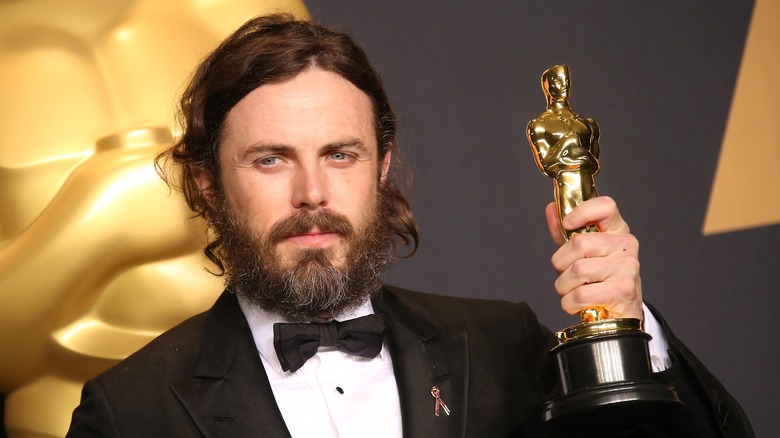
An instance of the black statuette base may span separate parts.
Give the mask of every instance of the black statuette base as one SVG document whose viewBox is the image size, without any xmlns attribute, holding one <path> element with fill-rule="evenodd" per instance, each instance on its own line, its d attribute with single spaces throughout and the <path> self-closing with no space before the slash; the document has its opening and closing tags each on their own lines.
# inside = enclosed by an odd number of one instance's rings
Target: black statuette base
<svg viewBox="0 0 780 438">
<path fill-rule="evenodd" d="M 559 345 L 551 351 L 559 374 L 563 395 L 544 404 L 543 420 L 558 423 L 598 422 L 600 418 L 613 423 L 618 419 L 638 423 L 653 417 L 676 411 L 684 405 L 672 385 L 652 380 L 648 347 L 649 335 L 639 330 L 568 341 Z"/>
</svg>

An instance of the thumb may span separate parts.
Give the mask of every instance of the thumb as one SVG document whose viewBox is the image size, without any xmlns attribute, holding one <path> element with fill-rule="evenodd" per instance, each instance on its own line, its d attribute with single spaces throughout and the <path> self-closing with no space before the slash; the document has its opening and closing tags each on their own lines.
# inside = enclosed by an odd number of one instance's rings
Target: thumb
<svg viewBox="0 0 780 438">
<path fill-rule="evenodd" d="M 557 206 L 555 202 L 550 202 L 545 209 L 545 214 L 549 231 L 552 238 L 556 245 L 559 246 L 563 245 L 565 242 L 562 234 L 562 230 L 560 222 L 558 210 Z"/>
</svg>

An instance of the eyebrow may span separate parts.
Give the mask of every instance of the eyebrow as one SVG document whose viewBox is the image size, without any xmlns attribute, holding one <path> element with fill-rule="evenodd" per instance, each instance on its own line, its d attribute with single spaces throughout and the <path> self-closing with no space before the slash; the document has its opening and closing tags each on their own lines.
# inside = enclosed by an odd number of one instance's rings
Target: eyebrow
<svg viewBox="0 0 780 438">
<path fill-rule="evenodd" d="M 343 140 L 334 142 L 326 144 L 322 149 L 352 148 L 359 149 L 368 152 L 369 150 L 365 145 L 363 141 L 357 138 L 350 138 Z"/>
<path fill-rule="evenodd" d="M 282 144 L 271 144 L 260 142 L 259 143 L 253 144 L 249 146 L 240 154 L 239 158 L 243 160 L 252 155 L 270 153 L 280 153 L 293 151 L 295 149 L 293 147 L 288 145 Z"/>
<path fill-rule="evenodd" d="M 239 158 L 242 162 L 252 155 L 285 153 L 296 152 L 293 146 L 281 143 L 266 143 L 262 141 L 249 146 L 240 154 Z M 330 150 L 342 148 L 352 148 L 370 152 L 363 141 L 357 138 L 348 138 L 346 139 L 328 143 L 319 148 L 319 150 Z"/>
</svg>

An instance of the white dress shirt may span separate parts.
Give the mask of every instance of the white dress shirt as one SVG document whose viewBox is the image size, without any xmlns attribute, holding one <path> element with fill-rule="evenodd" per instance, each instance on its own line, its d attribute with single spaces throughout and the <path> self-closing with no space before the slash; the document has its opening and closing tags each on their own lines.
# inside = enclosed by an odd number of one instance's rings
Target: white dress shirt
<svg viewBox="0 0 780 438">
<path fill-rule="evenodd" d="M 644 331 L 653 337 L 648 344 L 652 371 L 657 372 L 663 371 L 671 367 L 671 360 L 668 353 L 668 342 L 661 328 L 660 324 L 643 302 L 643 313 L 644 317 L 643 326 Z"/>
<path fill-rule="evenodd" d="M 299 369 L 295 372 L 283 372 L 273 345 L 273 323 L 287 322 L 277 315 L 258 308 L 239 297 L 239 304 L 248 322 L 263 365 L 268 376 L 275 399 L 292 437 L 356 437 L 397 438 L 402 436 L 400 402 L 390 356 L 385 344 L 377 357 L 369 359 L 340 352 L 334 347 L 322 348 Z M 663 371 L 671 365 L 667 351 L 668 344 L 658 322 L 643 303 L 645 331 L 652 336 L 649 346 L 653 372 Z M 334 318 L 339 321 L 356 318 L 374 313 L 368 299 L 358 310 Z"/>
<path fill-rule="evenodd" d="M 247 303 L 239 297 L 239 304 L 248 321 L 263 365 L 267 373 L 274 396 L 292 437 L 357 437 L 398 438 L 402 436 L 402 427 L 399 397 L 390 356 L 385 345 L 377 357 L 369 359 L 340 352 L 334 347 L 322 348 L 299 369 L 295 372 L 283 372 L 273 345 L 273 323 L 287 322 L 277 315 L 265 311 Z M 359 309 L 334 319 L 341 321 L 356 318 L 374 313 L 370 301 L 366 301 Z"/>
</svg>

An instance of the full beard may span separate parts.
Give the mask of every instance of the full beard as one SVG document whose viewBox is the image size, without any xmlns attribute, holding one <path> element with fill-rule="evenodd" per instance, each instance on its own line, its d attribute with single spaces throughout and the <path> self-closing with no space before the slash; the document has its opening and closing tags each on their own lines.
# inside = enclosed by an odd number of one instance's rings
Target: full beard
<svg viewBox="0 0 780 438">
<path fill-rule="evenodd" d="M 241 221 L 225 199 L 221 200 L 214 226 L 223 242 L 219 254 L 225 268 L 228 288 L 250 303 L 268 311 L 278 314 L 291 321 L 328 321 L 340 314 L 354 309 L 380 290 L 384 273 L 393 256 L 392 231 L 384 219 L 389 208 L 388 199 L 380 188 L 375 204 L 362 227 L 356 230 L 346 217 L 325 208 L 312 212 L 301 210 L 275 224 L 265 235 L 256 235 L 245 222 Z M 334 267 L 333 260 L 337 255 L 333 249 L 313 249 L 303 250 L 294 255 L 291 266 L 282 266 L 282 259 L 277 250 L 278 243 L 290 236 L 307 232 L 316 227 L 321 232 L 335 232 L 343 241 L 342 267 Z"/>
</svg>

